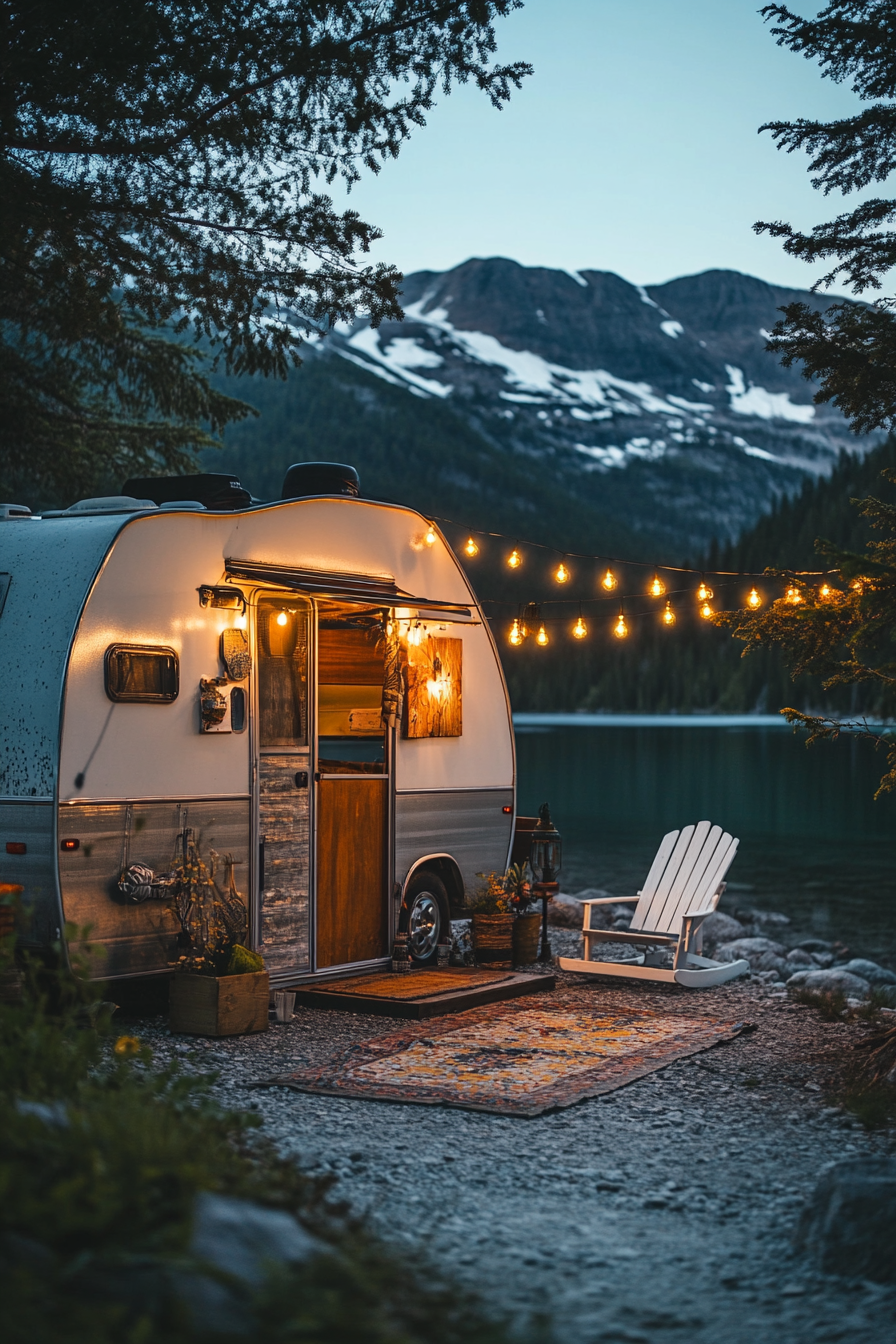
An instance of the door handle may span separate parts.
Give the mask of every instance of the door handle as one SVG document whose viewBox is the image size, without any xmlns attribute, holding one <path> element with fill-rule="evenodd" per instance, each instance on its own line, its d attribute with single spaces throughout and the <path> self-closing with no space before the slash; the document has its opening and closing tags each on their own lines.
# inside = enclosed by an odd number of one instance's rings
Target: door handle
<svg viewBox="0 0 896 1344">
<path fill-rule="evenodd" d="M 296 789 L 304 789 L 308 787 L 309 781 L 309 771 L 297 771 L 294 777 Z"/>
</svg>

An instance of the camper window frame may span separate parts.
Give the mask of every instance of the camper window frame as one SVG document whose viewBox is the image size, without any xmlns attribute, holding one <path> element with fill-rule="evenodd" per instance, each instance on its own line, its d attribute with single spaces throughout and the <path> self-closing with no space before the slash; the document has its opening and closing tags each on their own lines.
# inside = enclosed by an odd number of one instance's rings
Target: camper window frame
<svg viewBox="0 0 896 1344">
<path fill-rule="evenodd" d="M 167 646 L 153 646 L 116 642 L 107 647 L 104 657 L 104 684 L 107 697 L 115 703 L 172 704 L 179 696 L 180 683 L 179 660 L 176 650 Z M 153 692 L 123 693 L 113 689 L 110 676 L 113 660 L 122 651 L 132 654 L 170 657 L 173 661 L 174 685 L 173 694 L 164 692 L 158 693 Z"/>
</svg>

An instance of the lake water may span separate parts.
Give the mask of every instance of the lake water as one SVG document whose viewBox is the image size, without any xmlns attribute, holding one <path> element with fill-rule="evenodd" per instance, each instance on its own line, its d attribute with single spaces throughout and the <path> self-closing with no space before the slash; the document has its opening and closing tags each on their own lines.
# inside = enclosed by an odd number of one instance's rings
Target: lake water
<svg viewBox="0 0 896 1344">
<path fill-rule="evenodd" d="M 516 720 L 520 814 L 532 816 L 546 799 L 565 842 L 561 888 L 572 893 L 592 885 L 619 895 L 631 895 L 640 887 L 664 832 L 707 817 L 741 839 L 720 908 L 733 913 L 740 907 L 783 911 L 793 920 L 792 935 L 844 940 L 854 952 L 896 967 L 896 875 L 893 864 L 893 839 L 896 834 L 896 795 L 872 801 L 885 756 L 854 737 L 806 748 L 804 734 L 796 734 L 778 719 L 676 719 L 671 717 L 517 715 Z"/>
</svg>

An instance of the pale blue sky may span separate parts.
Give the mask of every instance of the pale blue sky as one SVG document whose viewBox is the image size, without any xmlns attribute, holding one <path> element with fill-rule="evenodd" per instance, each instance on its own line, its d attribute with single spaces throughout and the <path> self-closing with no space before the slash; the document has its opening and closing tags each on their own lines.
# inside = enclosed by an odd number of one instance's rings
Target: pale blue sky
<svg viewBox="0 0 896 1344">
<path fill-rule="evenodd" d="M 751 231 L 756 218 L 784 218 L 805 228 L 838 212 L 842 197 L 825 198 L 809 186 L 805 156 L 778 153 L 768 134 L 756 135 L 765 120 L 841 116 L 859 106 L 848 88 L 820 78 L 816 65 L 777 47 L 758 14 L 759 0 L 526 0 L 525 9 L 498 25 L 500 60 L 529 59 L 536 71 L 500 114 L 477 91 L 463 88 L 441 102 L 397 159 L 354 189 L 349 202 L 386 234 L 372 254 L 407 271 L 448 268 L 472 256 L 505 255 L 529 265 L 613 270 L 637 283 L 657 283 L 713 267 L 735 268 L 783 285 L 809 286 L 816 271 L 786 257 L 778 243 Z"/>
</svg>

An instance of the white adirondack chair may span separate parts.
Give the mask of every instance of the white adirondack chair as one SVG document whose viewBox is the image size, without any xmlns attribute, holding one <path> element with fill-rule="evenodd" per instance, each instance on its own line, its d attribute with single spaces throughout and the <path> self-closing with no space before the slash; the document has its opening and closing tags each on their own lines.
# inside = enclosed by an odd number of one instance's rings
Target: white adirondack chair
<svg viewBox="0 0 896 1344">
<path fill-rule="evenodd" d="M 629 931 L 591 928 L 591 910 L 595 906 L 620 904 L 620 897 L 583 901 L 584 960 L 559 957 L 561 968 L 581 973 L 677 983 L 692 988 L 715 986 L 750 971 L 747 960 L 722 964 L 699 955 L 702 922 L 716 907 L 726 885 L 724 879 L 737 850 L 739 841 L 706 820 L 669 833 L 663 838 L 642 890 L 636 896 L 621 899 L 638 902 Z M 591 961 L 592 944 L 601 941 L 631 944 L 643 954 L 638 961 Z M 658 953 L 674 948 L 672 968 L 658 965 Z"/>
</svg>

